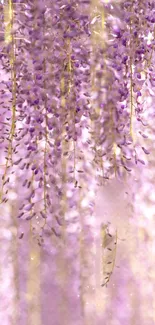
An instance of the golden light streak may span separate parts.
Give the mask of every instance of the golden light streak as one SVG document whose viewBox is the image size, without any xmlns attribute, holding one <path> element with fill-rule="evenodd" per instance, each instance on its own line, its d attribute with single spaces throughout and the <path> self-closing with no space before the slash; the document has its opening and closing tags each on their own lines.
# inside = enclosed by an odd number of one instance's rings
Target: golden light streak
<svg viewBox="0 0 155 325">
<path fill-rule="evenodd" d="M 0 193 L 0 203 L 2 200 L 3 194 L 3 190 L 7 174 L 7 172 L 9 165 L 11 159 L 12 161 L 12 144 L 14 136 L 15 130 L 16 109 L 16 69 L 15 65 L 16 59 L 16 49 L 15 38 L 13 34 L 13 27 L 14 15 L 13 4 L 12 0 L 8 0 L 10 1 L 8 3 L 4 5 L 4 13 L 5 33 L 5 41 L 7 44 L 11 43 L 11 47 L 9 55 L 10 55 L 11 76 L 12 86 L 12 118 L 11 127 L 9 135 L 9 139 L 7 159 L 4 172 L 2 185 Z"/>
<path fill-rule="evenodd" d="M 13 37 L 12 33 L 13 19 L 13 14 L 14 16 L 13 9 L 13 5 L 12 0 L 9 0 L 8 2 L 4 4 L 4 17 L 5 31 L 4 35 L 5 43 L 8 44 L 12 42 Z"/>
<path fill-rule="evenodd" d="M 40 298 L 41 294 L 40 287 L 40 260 L 41 254 L 40 249 L 33 240 L 30 232 L 30 251 L 29 260 L 28 273 L 27 292 L 26 297 L 28 305 L 28 314 L 27 325 L 35 325 L 33 324 L 41 325 L 40 310 Z"/>
<path fill-rule="evenodd" d="M 79 207 L 79 211 L 80 221 L 81 230 L 79 234 L 79 242 L 80 248 L 79 253 L 80 271 L 80 300 L 81 304 L 82 314 L 84 325 L 88 324 L 87 323 L 86 310 L 86 299 L 85 295 L 86 281 L 84 277 L 83 276 L 83 268 L 86 268 L 85 261 L 85 256 L 87 252 L 87 247 L 85 247 L 84 238 L 84 222 L 81 207 L 81 203 L 83 199 L 83 194 L 80 188 L 78 207 Z M 84 187 L 84 183 L 81 184 L 82 190 Z"/>
</svg>

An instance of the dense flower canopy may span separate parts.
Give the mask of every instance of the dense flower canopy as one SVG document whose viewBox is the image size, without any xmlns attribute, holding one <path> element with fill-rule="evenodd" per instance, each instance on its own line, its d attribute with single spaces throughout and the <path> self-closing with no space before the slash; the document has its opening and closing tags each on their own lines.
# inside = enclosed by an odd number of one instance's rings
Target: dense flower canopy
<svg viewBox="0 0 155 325">
<path fill-rule="evenodd" d="M 1 68 L 4 78 L 1 83 L 1 155 L 2 169 L 1 202 L 8 202 L 11 188 L 18 196 L 18 218 L 22 220 L 30 220 L 35 226 L 37 217 L 39 224 L 39 232 L 52 224 L 55 235 L 62 221 L 72 208 L 77 213 L 81 197 L 92 183 L 92 190 L 96 181 L 102 184 L 104 179 L 116 176 L 122 177 L 125 172 L 131 172 L 135 164 L 145 164 L 145 155 L 149 155 L 149 149 L 146 142 L 145 147 L 140 145 L 140 137 L 147 138 L 145 131 L 148 123 L 145 112 L 149 104 L 146 94 L 153 100 L 154 73 L 153 69 L 154 53 L 154 3 L 149 1 L 108 2 L 72 1 L 56 1 L 16 2 L 6 1 L 1 6 Z"/>
</svg>

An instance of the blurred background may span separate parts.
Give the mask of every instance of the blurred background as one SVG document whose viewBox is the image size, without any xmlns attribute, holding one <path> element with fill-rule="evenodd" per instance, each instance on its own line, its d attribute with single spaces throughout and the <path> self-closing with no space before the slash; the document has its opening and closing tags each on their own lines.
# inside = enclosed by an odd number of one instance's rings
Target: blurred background
<svg viewBox="0 0 155 325">
<path fill-rule="evenodd" d="M 7 206 L 5 210 L 1 211 L 0 228 L 0 238 L 1 242 L 0 259 L 0 322 L 5 325 L 35 325 L 58 325 L 62 324 L 71 325 L 99 325 L 104 324 L 109 325 L 151 325 L 155 324 L 155 301 L 154 297 L 155 277 L 154 258 L 155 254 L 154 204 L 152 198 L 152 191 L 148 191 L 147 169 L 141 171 L 141 175 L 138 180 L 129 178 L 123 181 L 116 179 L 111 180 L 100 189 L 96 196 L 96 205 L 95 210 L 96 222 L 94 233 L 94 243 L 92 248 L 91 265 L 91 270 L 85 269 L 86 275 L 79 288 L 79 277 L 74 276 L 75 271 L 84 265 L 84 258 L 77 262 L 77 258 L 72 252 L 70 263 L 66 266 L 63 257 L 63 252 L 56 253 L 52 245 L 47 250 L 46 246 L 39 247 L 30 232 L 29 226 L 25 229 L 23 238 L 19 239 L 17 235 L 19 231 L 14 215 L 15 211 L 15 202 L 11 205 Z M 101 231 L 103 223 L 107 225 L 107 232 L 113 237 L 109 237 L 103 246 L 103 232 Z M 101 286 L 105 281 L 106 273 L 111 271 L 111 266 L 108 262 L 114 261 L 113 272 L 107 285 Z M 83 247 L 83 254 L 90 255 L 89 244 Z M 133 193 L 132 183 L 135 182 L 136 193 Z M 117 245 L 115 245 L 116 239 L 116 229 L 117 231 Z M 153 166 L 152 173 L 153 178 Z"/>
</svg>

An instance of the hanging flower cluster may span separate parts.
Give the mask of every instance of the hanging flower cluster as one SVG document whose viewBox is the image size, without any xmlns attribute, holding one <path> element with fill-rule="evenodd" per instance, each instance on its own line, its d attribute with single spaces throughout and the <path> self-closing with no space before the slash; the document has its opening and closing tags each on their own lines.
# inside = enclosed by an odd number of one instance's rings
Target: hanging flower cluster
<svg viewBox="0 0 155 325">
<path fill-rule="evenodd" d="M 97 54 L 96 75 L 96 83 L 98 87 L 96 95 L 96 104 L 99 109 L 98 120 L 100 132 L 100 138 L 98 135 L 98 148 L 98 156 L 103 156 L 102 165 L 105 175 L 109 177 L 114 173 L 120 175 L 124 174 L 124 171 L 131 172 L 134 165 L 138 162 L 143 163 L 140 156 L 144 154 L 149 154 L 148 148 L 143 147 L 139 150 L 139 142 L 138 135 L 145 137 L 144 132 L 139 132 L 142 126 L 146 126 L 145 116 L 144 111 L 147 106 L 146 99 L 143 95 L 144 91 L 150 87 L 150 83 L 152 83 L 154 74 L 152 66 L 152 62 L 154 47 L 154 3 L 140 1 L 130 1 L 126 2 L 122 1 L 121 3 L 104 4 L 105 26 L 107 35 L 106 40 L 106 45 L 104 45 L 105 40 L 104 38 Z"/>
<path fill-rule="evenodd" d="M 7 202 L 7 188 L 12 187 L 12 183 L 8 176 L 11 174 L 16 177 L 19 209 L 18 219 L 33 220 L 37 218 L 41 228 L 45 228 L 46 220 L 50 221 L 55 235 L 59 237 L 59 228 L 64 221 L 63 216 L 66 212 L 80 204 L 81 189 L 87 184 L 89 165 L 89 158 L 86 162 L 86 153 L 90 155 L 88 150 L 83 153 L 83 148 L 88 146 L 86 141 L 82 137 L 89 124 L 87 120 L 88 113 L 87 92 L 90 83 L 89 60 L 89 34 L 87 20 L 89 15 L 82 13 L 82 9 L 73 2 L 72 6 L 67 3 L 43 3 L 38 1 L 37 3 L 6 3 L 2 8 L 4 15 L 3 35 L 4 39 L 1 61 L 3 69 L 7 70 L 9 76 L 2 89 L 6 98 L 4 110 L 2 127 L 4 154 L 5 165 L 2 179 L 1 202 Z M 86 4 L 86 10 L 86 14 L 89 6 Z M 9 17 L 4 17 L 6 12 Z M 81 16 L 81 22 L 78 21 Z"/>
</svg>

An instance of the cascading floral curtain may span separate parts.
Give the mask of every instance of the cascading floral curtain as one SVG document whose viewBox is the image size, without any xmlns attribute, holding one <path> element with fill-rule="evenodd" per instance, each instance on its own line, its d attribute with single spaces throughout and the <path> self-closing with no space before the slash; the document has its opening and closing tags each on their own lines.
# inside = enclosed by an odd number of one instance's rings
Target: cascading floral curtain
<svg viewBox="0 0 155 325">
<path fill-rule="evenodd" d="M 154 321 L 151 311 L 147 319 L 141 320 L 142 310 L 128 292 L 128 284 L 137 288 L 134 255 L 137 244 L 144 250 L 154 241 L 152 232 L 154 207 L 153 183 L 154 167 L 154 113 L 155 73 L 154 69 L 155 3 L 150 0 L 109 1 L 103 0 L 38 0 L 30 1 L 0 0 L 0 7 L 0 181 L 1 241 L 2 239 L 0 278 L 1 284 L 7 278 L 2 287 L 2 301 L 0 315 L 5 324 L 65 325 L 106 324 L 133 324 L 152 325 Z M 120 299 L 120 308 L 127 308 L 126 316 L 111 312 L 112 304 L 116 305 L 119 298 L 115 297 L 115 287 L 118 283 L 116 291 Z M 150 252 L 148 263 L 152 271 L 151 257 L 155 253 Z M 129 273 L 122 278 L 124 264 Z M 154 279 L 150 274 L 150 294 Z M 146 308 L 142 298 L 138 296 L 142 306 Z M 147 281 L 146 275 L 142 275 L 141 280 Z M 136 303 L 137 314 L 132 311 Z M 4 307 L 7 311 L 3 317 Z"/>
</svg>

